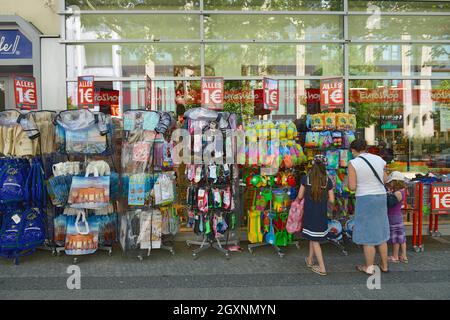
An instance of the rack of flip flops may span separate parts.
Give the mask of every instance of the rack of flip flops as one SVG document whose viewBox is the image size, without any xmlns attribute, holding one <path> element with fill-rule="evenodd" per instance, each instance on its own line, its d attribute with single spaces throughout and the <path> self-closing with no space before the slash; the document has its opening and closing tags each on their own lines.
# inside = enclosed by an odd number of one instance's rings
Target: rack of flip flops
<svg viewBox="0 0 450 320">
<path fill-rule="evenodd" d="M 317 113 L 319 114 L 308 115 L 306 119 L 306 127 L 308 131 L 305 138 L 305 153 L 310 161 L 317 154 L 323 154 L 327 159 L 327 172 L 333 183 L 336 196 L 335 205 L 329 208 L 329 232 L 327 237 L 329 241 L 338 247 L 344 255 L 348 255 L 343 244 L 343 235 L 352 233 L 350 231 L 344 233 L 344 226 L 352 225 L 352 222 L 348 223 L 354 212 L 355 197 L 348 187 L 348 165 L 353 156 L 349 150 L 351 142 L 355 140 L 356 118 L 355 114 L 337 113 Z"/>
<path fill-rule="evenodd" d="M 52 152 L 52 136 L 49 143 L 43 143 L 42 138 L 47 139 L 50 133 L 40 121 L 48 117 L 51 123 L 52 113 L 46 112 L 32 112 L 9 110 L 0 113 L 0 245 L 0 256 L 12 260 L 18 265 L 20 257 L 30 255 L 38 249 L 53 250 L 51 243 L 48 205 L 47 200 L 47 192 L 45 184 L 45 175 L 42 155 Z"/>
<path fill-rule="evenodd" d="M 248 249 L 252 253 L 255 248 L 268 245 L 272 245 L 280 257 L 285 256 L 281 248 L 290 245 L 300 246 L 298 242 L 294 239 L 294 235 L 287 232 L 286 227 L 291 202 L 297 197 L 300 166 L 305 163 L 306 157 L 300 144 L 296 143 L 297 127 L 292 121 L 264 121 L 260 120 L 252 123 L 246 129 L 247 146 L 246 151 L 246 165 L 254 168 L 253 173 L 243 175 L 243 182 L 248 187 L 247 191 L 252 193 L 252 203 L 248 211 L 247 226 L 249 244 Z"/>
<path fill-rule="evenodd" d="M 119 176 L 112 157 L 113 151 L 112 142 L 114 129 L 110 116 L 85 109 L 61 111 L 55 117 L 53 124 L 55 124 L 57 152 L 65 157 L 65 161 L 54 163 L 51 167 L 52 175 L 47 182 L 50 199 L 57 213 L 54 219 L 54 236 L 56 244 L 56 253 L 60 256 L 64 251 L 67 256 L 73 256 L 73 263 L 77 263 L 80 256 L 90 255 L 101 249 L 112 256 L 113 246 L 117 239 L 119 184 Z"/>
<path fill-rule="evenodd" d="M 193 162 L 186 165 L 186 175 L 189 182 L 186 199 L 188 210 L 188 227 L 192 228 L 197 237 L 196 241 L 191 239 L 186 242 L 188 247 L 195 245 L 199 247 L 193 251 L 193 258 L 197 259 L 200 253 L 210 248 L 214 249 L 224 254 L 226 258 L 230 259 L 230 251 L 239 250 L 239 241 L 235 237 L 235 230 L 238 224 L 238 218 L 235 208 L 238 169 L 235 164 L 226 163 L 226 143 L 222 143 L 230 131 L 236 128 L 236 115 L 199 108 L 189 110 L 184 116 L 186 127 L 192 139 L 193 145 Z M 211 153 L 206 151 L 209 146 Z"/>
<path fill-rule="evenodd" d="M 165 249 L 174 255 L 174 249 L 167 244 L 179 231 L 179 218 L 173 205 L 176 199 L 176 180 L 171 153 L 173 148 L 170 134 L 175 122 L 170 114 L 155 111 L 131 110 L 124 113 L 122 148 L 122 212 L 120 223 L 120 242 L 123 250 L 141 260 L 150 255 L 153 249 Z"/>
</svg>

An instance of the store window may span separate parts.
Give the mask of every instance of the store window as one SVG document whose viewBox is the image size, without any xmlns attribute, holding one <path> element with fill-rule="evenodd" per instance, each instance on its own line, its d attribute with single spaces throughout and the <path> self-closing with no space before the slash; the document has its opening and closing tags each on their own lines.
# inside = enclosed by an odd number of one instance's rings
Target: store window
<svg viewBox="0 0 450 320">
<path fill-rule="evenodd" d="M 200 44 L 184 44 L 180 43 L 174 44 L 123 44 L 119 45 L 109 44 L 97 44 L 72 45 L 67 47 L 67 56 L 68 76 L 72 77 L 89 74 L 112 77 L 141 77 L 144 79 L 146 75 L 154 77 L 188 77 L 200 75 Z M 91 57 L 90 53 L 97 53 Z M 94 57 L 97 55 L 101 57 Z"/>
<path fill-rule="evenodd" d="M 76 6 L 82 10 L 116 10 L 120 9 L 139 10 L 199 10 L 199 0 L 66 0 L 66 7 Z"/>
<path fill-rule="evenodd" d="M 428 172 L 436 172 L 449 173 L 450 166 L 450 80 L 350 80 L 350 98 L 351 112 L 356 114 L 358 126 L 361 132 L 370 145 L 388 144 L 384 147 L 393 150 L 393 156 L 388 167 L 393 170 L 427 173 Z"/>
<path fill-rule="evenodd" d="M 204 0 L 204 5 L 206 10 L 239 10 L 278 11 L 338 11 L 343 10 L 343 0 L 328 0 L 324 1 L 312 0 L 302 0 L 298 1 L 286 0 L 282 1 L 274 0 Z"/>
<path fill-rule="evenodd" d="M 206 75 L 211 76 L 262 76 L 266 75 L 281 76 L 304 76 L 308 75 L 321 76 L 335 76 L 342 75 L 343 71 L 343 52 L 342 45 L 338 44 L 207 44 L 205 51 L 205 65 Z"/>
<path fill-rule="evenodd" d="M 412 16 L 400 16 L 378 15 L 375 14 L 371 15 L 349 15 L 349 36 L 351 40 L 441 40 L 450 40 L 450 19 L 446 16 L 420 16 L 416 15 Z"/>
<path fill-rule="evenodd" d="M 379 8 L 380 11 L 395 12 L 427 12 L 446 11 L 450 11 L 450 5 L 449 1 L 394 1 L 390 0 L 373 1 L 349 0 L 349 11 L 365 11 L 368 9 Z"/>
<path fill-rule="evenodd" d="M 235 40 L 337 40 L 341 39 L 343 35 L 342 24 L 343 16 L 325 15 L 305 15 L 301 16 L 297 15 L 293 16 L 287 15 L 222 15 L 215 14 L 205 16 L 205 39 Z M 230 26 L 236 26 L 231 29 Z"/>
<path fill-rule="evenodd" d="M 66 21 L 66 29 L 67 39 L 72 40 L 93 40 L 97 39 L 102 40 L 136 39 L 155 40 L 153 41 L 163 40 L 196 39 L 200 37 L 200 15 L 160 14 L 156 15 L 150 14 L 141 14 L 137 15 L 129 14 L 106 15 L 90 14 L 88 15 L 77 15 L 69 16 Z"/>
<path fill-rule="evenodd" d="M 350 75 L 385 75 L 408 76 L 450 76 L 450 45 L 444 44 L 354 44 L 349 45 L 349 71 Z"/>
</svg>

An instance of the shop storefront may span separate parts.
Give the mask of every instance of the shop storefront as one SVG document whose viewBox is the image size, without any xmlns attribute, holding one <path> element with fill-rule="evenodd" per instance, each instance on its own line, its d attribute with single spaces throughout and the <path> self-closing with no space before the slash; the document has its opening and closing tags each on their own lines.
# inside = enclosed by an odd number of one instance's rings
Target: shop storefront
<svg viewBox="0 0 450 320">
<path fill-rule="evenodd" d="M 306 112 L 317 109 L 320 79 L 331 77 L 343 77 L 345 84 L 345 111 L 357 114 L 359 126 L 371 146 L 385 141 L 388 147 L 394 149 L 395 159 L 402 171 L 423 171 L 429 168 L 440 170 L 450 167 L 444 155 L 449 153 L 448 118 L 450 98 L 449 25 L 450 4 L 446 1 L 354 1 L 350 0 L 293 2 L 189 0 L 159 1 L 97 1 L 67 0 L 65 4 L 65 41 L 67 54 L 67 85 L 69 104 L 76 105 L 76 80 L 78 75 L 96 75 L 99 87 L 119 90 L 121 94 L 120 111 L 145 108 L 145 76 L 152 78 L 153 90 L 152 109 L 179 112 L 200 105 L 200 80 L 203 75 L 225 77 L 225 109 L 240 110 L 242 104 L 251 108 L 258 100 L 263 75 L 279 79 L 280 95 L 280 107 L 273 117 L 297 119 Z"/>
<path fill-rule="evenodd" d="M 65 49 L 65 84 L 68 113 L 45 114 L 59 125 L 56 133 L 47 128 L 59 145 L 48 146 L 49 151 L 85 157 L 73 168 L 70 162 L 50 167 L 49 184 L 54 183 L 51 200 L 60 212 L 55 221 L 55 239 L 60 242 L 60 250 L 75 254 L 80 250 L 91 253 L 93 242 L 98 249 L 107 238 L 98 235 L 114 229 L 112 219 L 101 222 L 97 216 L 116 217 L 121 228 L 116 236 L 125 250 L 163 248 L 161 237 L 153 244 L 153 233 L 176 235 L 178 239 L 184 239 L 175 223 L 180 223 L 186 237 L 192 238 L 192 231 L 203 238 L 203 242 L 189 244 L 219 246 L 219 251 L 225 252 L 217 240 L 231 230 L 233 235 L 254 243 L 267 243 L 285 246 L 296 243 L 285 227 L 290 205 L 295 196 L 301 176 L 309 167 L 315 156 L 321 154 L 328 159 L 327 169 L 337 195 L 334 207 L 330 209 L 330 230 L 341 231 L 331 241 L 340 246 L 343 225 L 350 220 L 354 209 L 355 198 L 348 186 L 349 145 L 357 137 L 365 138 L 370 152 L 384 157 L 390 171 L 400 171 L 410 178 L 420 174 L 447 175 L 450 170 L 450 1 L 370 1 L 338 0 L 316 1 L 142 0 L 61 0 L 61 43 Z M 196 134 L 195 129 L 218 131 L 245 131 L 247 144 L 236 157 L 244 159 L 229 166 L 216 163 L 180 165 L 174 162 L 171 136 L 166 134 L 173 129 L 171 115 L 180 121 L 177 128 L 187 129 L 194 151 L 214 140 Z M 223 110 L 230 113 L 223 117 L 212 111 L 202 110 L 202 77 L 218 77 L 223 79 Z M 86 92 L 78 83 L 80 76 L 94 76 L 95 86 L 91 88 L 91 81 L 85 81 L 87 90 L 95 90 L 100 110 L 113 116 L 112 121 L 96 117 L 87 110 L 78 110 L 79 100 Z M 65 181 L 63 177 L 90 165 L 90 155 L 109 162 L 109 167 L 93 162 L 106 177 L 99 183 Z M 342 109 L 337 113 L 324 108 L 323 85 L 325 79 L 343 88 Z M 276 87 L 277 99 L 272 112 L 261 112 L 268 77 Z M 77 228 L 83 216 L 91 223 L 105 227 L 84 243 Z M 64 183 L 71 200 L 58 198 L 60 185 Z M 80 120 L 81 133 L 69 124 L 71 119 Z M 223 150 L 215 144 L 213 155 L 224 158 Z M 8 45 L 9 34 L 0 49 L 13 50 L 15 44 Z M 268 132 L 271 136 L 266 148 L 259 145 Z M 404 214 L 409 224 L 415 211 Z M 277 164 L 277 170 L 271 171 L 268 160 Z M 92 201 L 104 207 L 86 207 Z M 152 229 L 154 217 L 160 229 Z M 121 185 L 120 191 L 110 188 Z M 140 227 L 149 231 L 140 234 Z M 273 221 L 277 232 L 271 231 Z"/>
</svg>

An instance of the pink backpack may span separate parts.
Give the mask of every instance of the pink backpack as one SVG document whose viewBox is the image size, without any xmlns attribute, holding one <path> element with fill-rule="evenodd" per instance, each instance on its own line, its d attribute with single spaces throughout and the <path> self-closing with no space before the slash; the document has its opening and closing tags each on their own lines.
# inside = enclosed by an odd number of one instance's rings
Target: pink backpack
<svg viewBox="0 0 450 320">
<path fill-rule="evenodd" d="M 296 200 L 292 202 L 287 222 L 286 227 L 287 232 L 291 234 L 299 232 L 302 228 L 302 224 L 304 209 L 304 200 L 299 201 L 297 198 Z"/>
</svg>

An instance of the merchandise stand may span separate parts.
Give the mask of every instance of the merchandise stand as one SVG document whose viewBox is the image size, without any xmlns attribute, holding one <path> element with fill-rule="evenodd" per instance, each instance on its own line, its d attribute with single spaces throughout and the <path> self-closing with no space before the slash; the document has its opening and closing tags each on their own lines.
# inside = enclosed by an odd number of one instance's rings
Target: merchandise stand
<svg viewBox="0 0 450 320">
<path fill-rule="evenodd" d="M 199 246 L 199 248 L 195 249 L 192 254 L 194 259 L 195 260 L 199 258 L 199 254 L 211 248 L 216 250 L 225 255 L 226 259 L 229 260 L 230 258 L 230 254 L 229 250 L 225 249 L 224 246 L 234 245 L 239 247 L 239 240 L 235 239 L 229 241 L 229 235 L 232 231 L 230 227 L 226 232 L 227 235 L 225 240 L 220 239 L 212 232 L 208 234 L 203 234 L 203 240 L 187 240 L 186 244 L 189 248 L 193 245 Z M 234 178 L 231 178 L 230 184 L 210 184 L 207 178 L 205 183 L 201 183 L 205 189 L 205 190 L 209 190 L 214 187 L 231 187 L 233 184 Z M 235 165 L 230 165 L 230 177 L 235 177 Z M 214 214 L 215 211 L 224 212 L 219 209 L 212 209 L 210 208 L 207 216 L 210 214 Z M 204 172 L 206 172 L 206 165 L 203 165 Z M 233 214 L 233 210 L 227 213 L 228 215 Z M 194 187 L 194 183 L 191 183 L 190 187 Z M 191 206 L 191 210 L 194 206 Z M 231 192 L 234 194 L 234 191 Z"/>
<path fill-rule="evenodd" d="M 260 243 L 251 243 L 248 245 L 248 249 L 251 254 L 254 254 L 254 249 L 267 246 L 271 246 L 275 251 L 280 258 L 284 258 L 285 254 L 281 248 L 274 243 L 262 242 L 258 242 Z M 297 240 L 295 240 L 290 242 L 287 246 L 290 246 L 295 245 L 298 250 L 300 249 L 300 242 Z M 272 212 L 273 210 L 273 202 L 274 201 L 270 200 L 269 205 L 269 211 Z M 271 193 L 275 189 L 271 187 L 270 188 Z M 254 193 L 257 190 L 253 190 Z"/>
<path fill-rule="evenodd" d="M 167 167 L 162 166 L 164 155 L 157 152 L 163 150 L 162 146 L 167 144 L 164 136 L 168 136 L 166 131 L 170 129 L 171 117 L 166 113 L 144 110 L 129 110 L 124 115 L 124 123 L 122 151 L 122 176 L 123 186 L 122 195 L 124 203 L 120 229 L 120 241 L 124 251 L 131 250 L 130 255 L 142 261 L 151 254 L 154 249 L 161 249 L 175 255 L 173 247 L 167 243 L 174 231 L 163 232 L 162 218 L 174 219 L 168 215 L 173 213 L 173 199 L 166 198 L 161 203 L 161 199 L 157 201 L 156 186 L 161 178 L 172 179 L 175 174 L 171 165 Z M 163 131 L 159 131 L 165 123 L 168 127 Z M 169 194 L 175 197 L 175 190 Z M 155 217 L 158 217 L 158 222 L 154 222 Z"/>
<path fill-rule="evenodd" d="M 19 183 L 21 190 L 14 194 L 18 199 L 9 199 L 1 205 L 5 212 L 0 213 L 0 219 L 3 219 L 3 215 L 10 209 L 19 210 L 16 215 L 22 219 L 15 220 L 16 225 L 11 225 L 11 231 L 18 226 L 20 229 L 20 222 L 25 220 L 32 222 L 25 214 L 29 209 L 41 212 L 39 220 L 42 219 L 42 226 L 36 219 L 30 226 L 34 225 L 36 230 L 32 236 L 34 238 L 27 240 L 21 239 L 20 236 L 16 239 L 18 247 L 20 241 L 25 241 L 25 243 L 20 243 L 20 247 L 26 245 L 28 249 L 11 248 L 8 252 L 0 252 L 0 256 L 13 260 L 17 266 L 19 263 L 19 258 L 30 255 L 38 250 L 55 252 L 54 243 L 50 232 L 52 224 L 49 215 L 51 208 L 48 203 L 48 198 L 45 185 L 45 163 L 43 154 L 52 152 L 51 147 L 51 143 L 46 143 L 44 152 L 41 136 L 45 125 L 52 127 L 51 121 L 46 123 L 42 122 L 45 117 L 50 117 L 53 112 L 45 111 L 34 111 L 24 112 L 13 109 L 2 112 L 2 117 L 1 129 L 7 128 L 7 131 L 3 130 L 0 154 L 2 154 L 1 160 L 6 162 L 1 165 L 10 166 L 9 161 L 24 161 L 29 163 L 27 171 L 28 177 L 38 180 L 15 182 L 18 187 Z M 42 245 L 38 246 L 32 242 L 36 240 L 39 229 L 45 237 L 42 242 Z M 8 173 L 10 182 L 14 182 L 16 173 Z M 28 193 L 28 197 L 24 197 L 20 199 L 20 192 Z M 36 114 L 45 115 L 36 120 Z M 16 164 L 12 168 L 21 170 Z M 45 134 L 49 135 L 51 130 L 46 130 Z M 25 182 L 29 183 L 27 192 Z M 53 137 L 45 136 L 53 141 Z M 6 131 L 12 134 L 6 136 Z M 11 239 L 7 236 L 5 240 Z M 8 243 L 5 247 L 12 245 Z M 9 189 L 9 193 L 13 192 Z"/>
<path fill-rule="evenodd" d="M 59 143 L 63 142 L 64 149 L 60 148 L 59 151 L 61 155 L 65 155 L 68 162 L 80 162 L 80 173 L 85 172 L 89 163 L 92 161 L 97 161 L 102 158 L 108 165 L 111 173 L 117 173 L 116 165 L 114 161 L 112 143 L 113 130 L 112 123 L 105 117 L 105 125 L 107 129 L 107 133 L 104 133 L 105 139 L 106 143 L 105 146 L 106 154 L 104 154 L 94 151 L 84 154 L 73 153 L 71 150 L 67 150 L 66 139 L 67 133 L 64 133 L 64 139 Z M 94 252 L 99 251 L 107 252 L 108 256 L 112 256 L 114 239 L 110 245 L 101 245 L 99 239 Z M 63 246 L 55 244 L 54 255 L 59 256 L 68 250 L 67 239 L 66 237 Z M 104 215 L 110 215 L 118 212 L 118 207 L 116 202 L 111 199 L 110 198 L 109 205 L 112 212 Z M 91 253 L 72 254 L 65 253 L 73 257 L 73 264 L 79 263 L 81 257 Z M 85 212 L 86 219 L 92 216 L 98 216 L 95 212 L 96 209 L 79 209 Z M 90 111 L 95 116 L 95 126 L 99 121 L 99 117 L 103 114 Z M 80 110 L 63 111 L 59 114 L 66 112 L 84 112 L 87 110 L 80 109 Z M 71 208 L 72 206 L 67 203 L 61 208 Z M 114 223 L 116 227 L 118 223 L 116 213 L 115 216 Z M 110 183 L 109 187 L 110 191 L 112 186 L 111 178 L 109 178 Z M 65 233 L 68 234 L 68 228 L 66 223 Z M 117 234 L 117 227 L 113 233 Z M 98 238 L 100 234 L 100 229 L 98 232 Z M 58 123 L 55 120 L 55 127 Z M 72 250 L 78 250 L 78 246 L 77 249 L 69 249 Z M 91 128 L 85 130 L 93 130 Z"/>
</svg>

